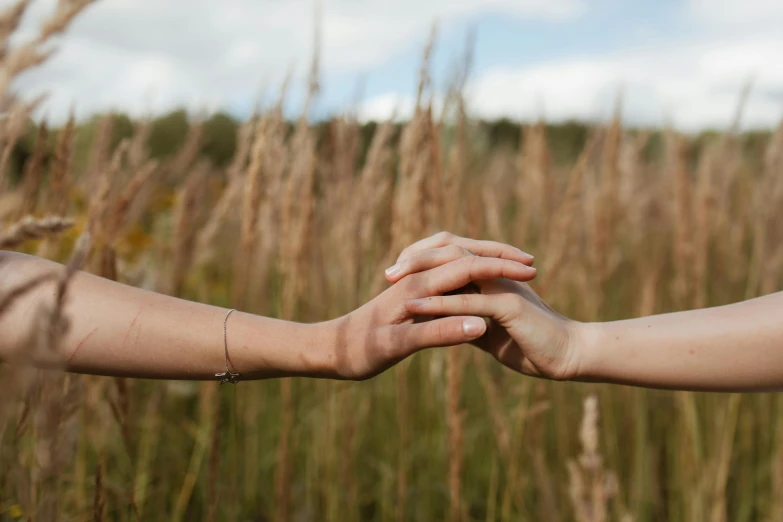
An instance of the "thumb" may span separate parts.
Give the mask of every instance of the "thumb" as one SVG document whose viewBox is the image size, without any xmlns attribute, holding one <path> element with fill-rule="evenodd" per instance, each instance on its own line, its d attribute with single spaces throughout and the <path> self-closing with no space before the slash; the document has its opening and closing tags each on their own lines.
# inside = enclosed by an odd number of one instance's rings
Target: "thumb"
<svg viewBox="0 0 783 522">
<path fill-rule="evenodd" d="M 399 329 L 398 335 L 402 336 L 404 340 L 401 347 L 405 352 L 404 357 L 426 348 L 452 346 L 470 342 L 480 338 L 487 330 L 487 325 L 483 318 L 466 316 L 455 316 L 442 318 L 422 323 L 397 325 L 392 328 Z"/>
</svg>

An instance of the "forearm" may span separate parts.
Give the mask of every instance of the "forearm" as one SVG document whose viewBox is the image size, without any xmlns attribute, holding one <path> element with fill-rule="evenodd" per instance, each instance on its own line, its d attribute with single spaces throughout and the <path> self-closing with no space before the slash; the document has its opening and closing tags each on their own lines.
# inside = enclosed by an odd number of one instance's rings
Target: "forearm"
<svg viewBox="0 0 783 522">
<path fill-rule="evenodd" d="M 579 380 L 607 382 L 659 388 L 731 391 L 783 390 L 783 292 L 727 306 L 669 314 L 616 322 L 586 324 L 581 326 L 579 333 L 585 359 L 579 371 Z"/>
<path fill-rule="evenodd" d="M 226 309 L 188 301 L 127 286 L 85 273 L 79 273 L 73 278 L 68 289 L 64 312 L 70 321 L 70 327 L 61 343 L 61 361 L 68 371 L 103 375 L 171 379 L 215 379 L 215 374 L 224 371 L 223 326 Z M 324 344 L 333 341 L 328 323 L 305 325 L 235 312 L 227 320 L 230 369 L 246 378 L 293 376 L 331 376 Z M 55 302 L 56 284 L 52 282 L 40 286 L 17 300 L 0 318 L 0 360 L 9 358 L 13 349 L 21 343 L 32 322 L 32 318 L 42 304 Z M 20 284 L 46 273 L 62 270 L 61 266 L 35 257 L 2 253 L 5 262 L 0 267 L 0 295 Z"/>
</svg>

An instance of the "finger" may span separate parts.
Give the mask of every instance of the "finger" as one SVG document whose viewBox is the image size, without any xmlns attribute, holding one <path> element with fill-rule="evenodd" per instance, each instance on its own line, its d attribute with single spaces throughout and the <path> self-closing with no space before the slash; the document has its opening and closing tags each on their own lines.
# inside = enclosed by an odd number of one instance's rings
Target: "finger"
<svg viewBox="0 0 783 522">
<path fill-rule="evenodd" d="M 503 278 L 522 282 L 534 279 L 536 275 L 536 269 L 514 261 L 501 259 L 472 256 L 456 260 L 430 270 L 409 276 L 408 291 L 412 297 L 427 297 L 442 294 L 453 291 L 475 281 Z"/>
<path fill-rule="evenodd" d="M 420 272 L 434 268 L 463 257 L 473 256 L 472 252 L 462 247 L 455 245 L 448 245 L 448 246 L 430 249 L 414 253 L 409 257 L 399 262 L 385 271 L 386 279 L 393 283 L 398 281 L 407 275 Z"/>
<path fill-rule="evenodd" d="M 496 318 L 506 312 L 511 305 L 502 296 L 494 295 L 490 296 L 481 294 L 464 294 L 451 296 L 439 296 L 411 299 L 405 302 L 406 308 L 411 314 L 433 316 L 461 316 L 466 315 Z"/>
<path fill-rule="evenodd" d="M 477 240 L 462 237 L 446 232 L 441 232 L 434 235 L 416 242 L 404 249 L 398 258 L 398 262 L 408 258 L 417 253 L 426 250 L 452 245 L 456 245 L 467 249 L 476 255 L 487 257 L 493 257 L 517 261 L 528 265 L 532 265 L 534 261 L 534 257 L 513 246 L 493 241 Z"/>
<path fill-rule="evenodd" d="M 439 347 L 452 346 L 473 341 L 480 337 L 486 332 L 487 326 L 485 321 L 479 317 L 446 317 L 423 323 L 406 324 L 391 326 L 393 330 L 392 338 L 399 338 L 397 344 L 403 352 L 399 355 L 403 358 L 420 350 L 432 347 Z"/>
<path fill-rule="evenodd" d="M 507 345 L 503 340 L 508 334 L 503 325 L 508 325 L 510 320 L 520 315 L 524 306 L 524 300 L 518 302 L 511 294 L 493 295 L 470 294 L 472 295 L 442 296 L 408 300 L 405 304 L 408 313 L 417 317 L 421 314 L 428 316 L 457 316 L 472 315 L 490 318 L 494 320 L 488 324 L 487 331 L 479 338 L 475 340 L 473 344 L 493 354 L 501 361 Z M 514 367 L 518 372 L 521 368 Z"/>
</svg>

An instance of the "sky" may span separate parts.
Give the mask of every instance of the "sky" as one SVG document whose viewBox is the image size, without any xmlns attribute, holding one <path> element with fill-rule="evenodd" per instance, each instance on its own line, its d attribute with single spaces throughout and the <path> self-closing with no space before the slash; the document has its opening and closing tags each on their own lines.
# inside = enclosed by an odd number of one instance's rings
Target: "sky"
<svg viewBox="0 0 783 522">
<path fill-rule="evenodd" d="M 773 128 L 783 115 L 783 2 L 776 0 L 321 0 L 320 73 L 321 92 L 312 110 L 315 118 L 355 110 L 363 120 L 409 115 L 414 102 L 422 52 L 434 22 L 438 26 L 431 71 L 436 99 L 444 93 L 473 33 L 473 65 L 465 90 L 470 116 L 485 118 L 606 121 L 620 98 L 624 122 L 633 126 L 671 126 L 686 131 L 729 127 L 745 84 L 751 86 L 742 121 L 743 128 Z M 267 104 L 277 97 L 286 77 L 291 78 L 286 107 L 293 114 L 301 110 L 307 73 L 313 52 L 313 22 L 317 12 L 314 0 L 97 0 L 54 44 L 57 54 L 44 65 L 23 75 L 14 87 L 25 98 L 50 93 L 40 115 L 61 122 L 72 109 L 80 119 L 104 110 L 120 110 L 136 115 L 153 115 L 184 107 L 195 114 L 224 110 L 239 118 L 247 117 L 258 103 Z M 35 0 L 13 40 L 17 44 L 32 37 L 57 0 Z M 0 0 L 0 9 L 12 4 L 12 0 Z"/>
</svg>

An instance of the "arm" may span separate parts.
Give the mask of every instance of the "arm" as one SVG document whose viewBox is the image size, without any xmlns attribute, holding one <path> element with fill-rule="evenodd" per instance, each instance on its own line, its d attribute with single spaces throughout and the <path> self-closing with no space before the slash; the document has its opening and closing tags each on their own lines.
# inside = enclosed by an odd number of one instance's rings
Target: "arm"
<svg viewBox="0 0 783 522">
<path fill-rule="evenodd" d="M 585 324 L 578 327 L 576 337 L 581 360 L 578 379 L 611 382 L 641 386 L 678 389 L 735 391 L 783 390 L 783 292 L 726 306 L 661 315 L 616 322 Z"/>
<path fill-rule="evenodd" d="M 175 298 L 127 286 L 86 273 L 77 273 L 71 281 L 66 294 L 65 314 L 70 319 L 70 327 L 60 345 L 62 362 L 68 371 L 92 374 L 137 377 L 183 379 L 211 379 L 225 368 L 223 344 L 223 321 L 226 309 Z M 326 361 L 320 356 L 328 339 L 326 324 L 303 325 L 235 312 L 228 319 L 229 356 L 232 370 L 241 372 L 243 378 L 288 375 L 320 375 L 328 372 Z M 18 299 L 10 309 L 0 316 L 0 359 L 5 359 L 29 331 L 33 316 L 41 305 L 54 302 L 55 282 L 50 281 Z M 0 288 L 4 291 L 40 276 L 62 270 L 61 266 L 45 260 L 19 254 L 1 253 L 5 261 L 0 267 Z"/>
<path fill-rule="evenodd" d="M 415 325 L 404 305 L 406 298 L 447 292 L 463 286 L 474 276 L 501 276 L 528 281 L 535 273 L 521 263 L 509 260 L 480 258 L 475 265 L 466 258 L 405 279 L 404 284 L 396 285 L 359 309 L 341 318 L 317 324 L 301 324 L 236 312 L 229 317 L 227 324 L 230 369 L 241 374 L 243 379 L 288 376 L 308 376 L 361 379 L 375 375 L 402 359 L 426 347 L 458 344 L 478 337 L 484 330 L 484 322 L 477 318 L 457 317 Z M 223 325 L 226 309 L 188 301 L 127 286 L 85 273 L 78 273 L 71 282 L 66 295 L 65 314 L 70 320 L 70 327 L 61 343 L 61 361 L 67 371 L 117 376 L 175 379 L 215 379 L 215 374 L 224 370 Z M 29 329 L 31 319 L 41 305 L 54 302 L 55 282 L 49 282 L 24 295 L 0 316 L 0 360 L 8 360 Z M 0 294 L 42 275 L 64 270 L 61 265 L 31 256 L 0 251 Z"/>
<path fill-rule="evenodd" d="M 783 390 L 783 292 L 727 306 L 604 323 L 582 323 L 571 320 L 555 312 L 526 284 L 509 280 L 476 281 L 480 293 L 451 296 L 437 296 L 411 300 L 406 304 L 412 313 L 428 316 L 472 315 L 492 318 L 486 334 L 472 342 L 510 368 L 525 374 L 553 379 L 614 383 L 657 388 L 724 391 L 750 391 Z M 393 274 L 386 276 L 392 283 L 418 271 L 431 269 L 439 263 L 421 241 L 405 250 Z M 449 241 L 468 248 L 477 242 L 453 236 Z"/>
</svg>

